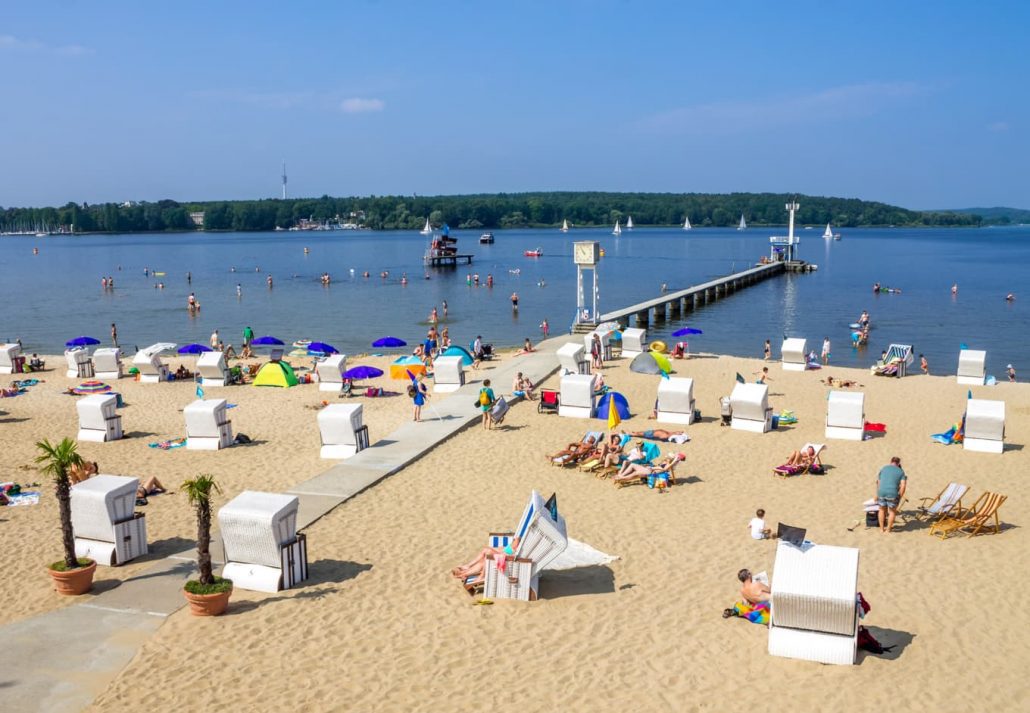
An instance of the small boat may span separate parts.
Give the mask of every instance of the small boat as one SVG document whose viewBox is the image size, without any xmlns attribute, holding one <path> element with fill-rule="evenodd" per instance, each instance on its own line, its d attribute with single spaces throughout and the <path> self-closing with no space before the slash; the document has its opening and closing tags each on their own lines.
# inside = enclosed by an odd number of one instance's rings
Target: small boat
<svg viewBox="0 0 1030 713">
<path fill-rule="evenodd" d="M 569 232 L 569 224 L 567 219 L 566 218 L 563 222 L 561 229 L 561 232 L 565 233 Z"/>
<path fill-rule="evenodd" d="M 420 234 L 425 235 L 431 235 L 433 231 L 430 222 L 428 218 L 427 219 L 424 228 L 420 232 Z"/>
<path fill-rule="evenodd" d="M 495 241 L 493 233 L 488 232 L 481 235 L 479 239 L 479 244 L 493 244 Z"/>
<path fill-rule="evenodd" d="M 619 221 L 617 221 L 612 232 L 612 234 L 617 236 L 621 235 L 622 231 L 622 229 Z"/>
<path fill-rule="evenodd" d="M 542 248 L 538 247 L 534 250 L 524 250 L 524 256 L 529 257 L 541 257 L 543 254 Z"/>
<path fill-rule="evenodd" d="M 632 220 L 632 216 L 628 216 L 626 227 L 627 230 L 632 230 L 634 226 Z"/>
<path fill-rule="evenodd" d="M 683 230 L 690 230 L 693 228 L 692 227 L 689 220 L 689 216 L 685 218 L 685 221 L 683 226 Z"/>
<path fill-rule="evenodd" d="M 747 226 L 744 215 L 742 212 L 740 219 L 740 221 L 736 230 L 741 231 L 747 229 Z"/>
<path fill-rule="evenodd" d="M 837 233 L 833 235 L 833 238 L 834 240 L 839 241 L 841 240 L 841 234 Z"/>
</svg>

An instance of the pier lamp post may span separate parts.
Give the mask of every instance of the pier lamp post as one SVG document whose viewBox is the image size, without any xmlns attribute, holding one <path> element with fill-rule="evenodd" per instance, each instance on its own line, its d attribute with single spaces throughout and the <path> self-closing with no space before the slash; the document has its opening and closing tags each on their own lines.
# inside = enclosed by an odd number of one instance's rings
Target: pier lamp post
<svg viewBox="0 0 1030 713">
<path fill-rule="evenodd" d="M 574 243 L 573 256 L 577 271 L 577 308 L 576 323 L 598 323 L 598 282 L 597 265 L 599 261 L 600 253 L 599 243 L 595 241 L 580 241 Z M 584 271 L 590 271 L 592 283 L 589 304 L 584 289 Z"/>
</svg>

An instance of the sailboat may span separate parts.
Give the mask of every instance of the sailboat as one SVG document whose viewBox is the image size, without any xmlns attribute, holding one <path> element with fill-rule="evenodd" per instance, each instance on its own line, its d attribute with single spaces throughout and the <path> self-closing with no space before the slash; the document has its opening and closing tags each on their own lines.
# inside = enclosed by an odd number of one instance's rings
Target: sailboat
<svg viewBox="0 0 1030 713">
<path fill-rule="evenodd" d="M 692 228 L 691 223 L 690 225 L 689 217 L 686 217 L 685 220 L 683 227 L 683 230 L 691 230 Z"/>
<path fill-rule="evenodd" d="M 612 232 L 612 234 L 617 236 L 621 235 L 622 231 L 622 229 L 619 221 L 617 219 L 617 221 Z"/>
<path fill-rule="evenodd" d="M 628 230 L 632 230 L 634 226 L 633 225 L 632 217 L 628 215 L 628 218 L 626 228 Z"/>
<path fill-rule="evenodd" d="M 564 219 L 563 222 L 561 229 L 561 232 L 565 233 L 569 232 L 569 225 L 567 219 Z"/>
<path fill-rule="evenodd" d="M 746 229 L 748 227 L 747 226 L 744 215 L 742 212 L 739 224 L 737 228 L 736 229 L 741 231 Z"/>
<path fill-rule="evenodd" d="M 433 231 L 429 219 L 427 218 L 424 228 L 420 232 L 420 234 L 425 235 L 430 235 Z"/>
<path fill-rule="evenodd" d="M 827 223 L 825 230 L 822 237 L 826 239 L 833 239 L 833 234 L 830 223 Z"/>
</svg>

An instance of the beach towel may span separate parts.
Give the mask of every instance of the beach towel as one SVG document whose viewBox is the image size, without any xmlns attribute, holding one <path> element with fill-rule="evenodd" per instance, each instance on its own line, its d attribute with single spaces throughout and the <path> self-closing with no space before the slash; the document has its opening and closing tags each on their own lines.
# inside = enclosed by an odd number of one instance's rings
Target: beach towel
<svg viewBox="0 0 1030 713">
<path fill-rule="evenodd" d="M 780 475 L 789 476 L 797 475 L 803 473 L 806 469 L 806 467 L 802 465 L 784 464 L 774 468 L 774 471 Z"/>
<path fill-rule="evenodd" d="M 864 430 L 872 432 L 886 432 L 886 425 L 881 423 L 864 422 Z"/>
<path fill-rule="evenodd" d="M 7 495 L 8 501 L 8 507 L 25 506 L 35 505 L 39 503 L 40 497 L 40 492 L 22 492 L 16 495 Z"/>
<path fill-rule="evenodd" d="M 186 444 L 187 439 L 183 437 L 183 438 L 172 439 L 167 441 L 156 442 L 147 445 L 151 448 L 157 448 L 163 450 L 169 450 L 184 447 Z"/>
<path fill-rule="evenodd" d="M 768 602 L 762 602 L 753 605 L 744 601 L 739 601 L 733 607 L 733 615 L 739 617 L 744 618 L 753 623 L 764 625 L 768 625 L 770 616 L 770 606 Z"/>
</svg>

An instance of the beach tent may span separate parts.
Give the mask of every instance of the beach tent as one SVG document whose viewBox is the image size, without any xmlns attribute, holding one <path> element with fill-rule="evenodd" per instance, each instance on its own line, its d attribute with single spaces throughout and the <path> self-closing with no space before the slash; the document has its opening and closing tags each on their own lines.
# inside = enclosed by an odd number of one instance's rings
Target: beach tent
<svg viewBox="0 0 1030 713">
<path fill-rule="evenodd" d="M 474 359 L 470 352 L 462 347 L 457 345 L 453 345 L 444 350 L 441 356 L 456 356 L 461 357 L 462 363 L 465 366 L 473 365 Z"/>
<path fill-rule="evenodd" d="M 264 364 L 258 372 L 253 382 L 254 386 L 290 387 L 298 384 L 298 380 L 289 364 L 283 361 L 275 361 Z"/>
<path fill-rule="evenodd" d="M 425 366 L 419 358 L 414 356 L 401 357 L 392 362 L 390 366 L 390 379 L 410 380 L 409 371 L 416 376 L 425 373 Z"/>
</svg>

